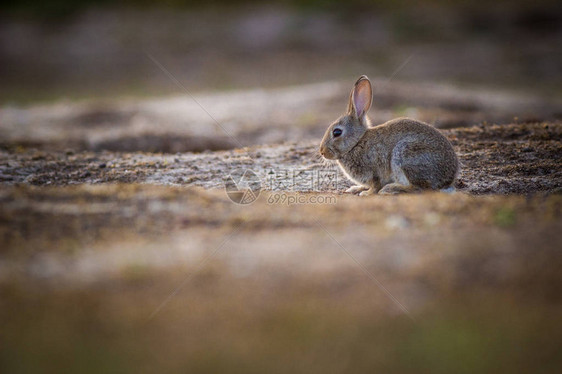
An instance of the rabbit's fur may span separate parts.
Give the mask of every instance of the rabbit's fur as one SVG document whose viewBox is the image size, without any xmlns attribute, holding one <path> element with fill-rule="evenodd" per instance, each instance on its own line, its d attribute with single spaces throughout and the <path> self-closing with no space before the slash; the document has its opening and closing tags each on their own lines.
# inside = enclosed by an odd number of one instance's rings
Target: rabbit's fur
<svg viewBox="0 0 562 374">
<path fill-rule="evenodd" d="M 443 189 L 451 190 L 459 170 L 459 162 L 451 144 L 446 137 L 433 127 L 422 122 L 406 118 L 395 119 L 380 125 L 372 127 L 366 114 L 372 103 L 372 90 L 370 81 L 365 75 L 358 79 L 350 95 L 348 111 L 328 128 L 320 147 L 320 153 L 327 159 L 336 160 L 347 177 L 358 184 L 345 191 L 367 195 L 374 193 L 390 194 L 428 189 L 436 190 Z"/>
</svg>

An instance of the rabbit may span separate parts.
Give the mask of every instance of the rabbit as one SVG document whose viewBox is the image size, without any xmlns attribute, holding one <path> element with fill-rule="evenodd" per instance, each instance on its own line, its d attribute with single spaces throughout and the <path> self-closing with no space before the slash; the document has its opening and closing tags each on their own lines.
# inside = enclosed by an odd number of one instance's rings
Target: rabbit
<svg viewBox="0 0 562 374">
<path fill-rule="evenodd" d="M 367 114 L 372 102 L 372 90 L 371 83 L 367 76 L 363 75 L 356 82 L 350 94 L 347 113 L 330 125 L 323 138 L 320 147 L 320 153 L 325 159 L 335 160 L 346 176 L 358 185 L 345 190 L 349 193 L 358 193 L 362 196 L 374 194 L 394 194 L 430 190 L 454 191 L 453 185 L 459 172 L 459 162 L 452 146 L 446 137 L 433 127 L 423 122 L 407 118 L 398 118 L 377 126 L 371 126 Z"/>
</svg>

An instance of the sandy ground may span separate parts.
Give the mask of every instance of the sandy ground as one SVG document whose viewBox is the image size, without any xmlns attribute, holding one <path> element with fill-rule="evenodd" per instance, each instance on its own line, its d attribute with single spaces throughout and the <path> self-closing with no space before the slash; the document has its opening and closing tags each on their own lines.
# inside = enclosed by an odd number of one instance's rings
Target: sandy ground
<svg viewBox="0 0 562 374">
<path fill-rule="evenodd" d="M 46 105 L 0 107 L 0 145 L 17 145 L 48 150 L 139 151 L 174 153 L 178 152 L 229 149 L 253 145 L 309 140 L 316 141 L 321 138 L 328 124 L 340 115 L 347 106 L 347 96 L 353 80 L 271 89 L 260 89 L 202 93 L 190 96 L 190 91 L 168 97 L 148 99 L 111 99 L 88 101 L 77 103 L 70 101 Z M 495 90 L 485 87 L 466 89 L 447 84 L 405 82 L 394 79 L 371 77 L 374 89 L 374 98 L 371 116 L 374 123 L 381 123 L 400 116 L 409 116 L 441 128 L 453 128 L 488 123 L 538 122 L 560 120 L 561 99 L 505 90 Z"/>
<path fill-rule="evenodd" d="M 307 100 L 318 85 L 262 92 L 231 93 L 224 101 L 211 94 L 200 98 L 206 107 L 215 102 L 230 103 L 212 113 L 244 145 L 240 149 L 230 137 L 207 146 L 201 141 L 220 133 L 197 107 L 182 108 L 174 98 L 119 106 L 123 113 L 108 107 L 92 110 L 91 104 L 2 109 L 0 161 L 0 318 L 3 322 L 0 361 L 7 372 L 37 371 L 204 372 L 356 372 L 374 370 L 396 372 L 485 372 L 510 371 L 557 372 L 562 365 L 557 352 L 562 342 L 560 327 L 562 286 L 560 245 L 562 225 L 562 124 L 554 120 L 472 125 L 461 119 L 472 112 L 471 122 L 503 108 L 542 105 L 540 101 L 510 96 L 477 102 L 476 109 L 458 108 L 432 96 L 428 87 L 418 96 L 428 104 L 410 112 L 428 117 L 446 112 L 463 127 L 442 130 L 453 144 L 463 166 L 455 194 L 433 193 L 385 197 L 359 197 L 342 193 L 349 184 L 332 165 L 321 162 L 317 152 L 319 138 L 346 91 L 337 84 L 325 84 L 322 96 Z M 239 169 L 251 169 L 262 179 L 258 200 L 248 205 L 233 204 L 224 190 L 225 177 Z M 290 119 L 272 115 L 272 126 L 261 132 L 263 118 L 294 105 Z M 248 115 L 245 105 L 262 107 L 273 96 L 281 106 Z M 143 127 L 143 118 L 169 118 L 157 129 Z M 375 110 L 375 118 L 400 114 L 391 105 Z M 189 139 L 187 147 L 220 149 L 195 153 L 173 146 Z M 468 103 L 471 93 L 458 92 L 447 100 Z M 329 108 L 325 114 L 306 119 L 310 109 Z M 296 115 L 305 118 L 297 127 L 293 121 Z M 187 121 L 176 120 L 188 111 Z"/>
</svg>

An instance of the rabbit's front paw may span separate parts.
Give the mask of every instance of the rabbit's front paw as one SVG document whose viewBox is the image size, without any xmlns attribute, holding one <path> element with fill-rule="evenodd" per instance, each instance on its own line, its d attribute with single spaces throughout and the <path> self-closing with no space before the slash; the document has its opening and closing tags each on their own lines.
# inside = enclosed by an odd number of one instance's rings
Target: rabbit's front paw
<svg viewBox="0 0 562 374">
<path fill-rule="evenodd" d="M 344 192 L 354 194 L 359 194 L 362 192 L 366 192 L 364 191 L 368 189 L 368 187 L 362 186 L 353 186 L 349 188 Z"/>
<path fill-rule="evenodd" d="M 367 196 L 371 195 L 375 193 L 375 190 L 372 188 L 370 188 L 366 190 L 361 192 L 359 195 L 360 196 Z"/>
</svg>

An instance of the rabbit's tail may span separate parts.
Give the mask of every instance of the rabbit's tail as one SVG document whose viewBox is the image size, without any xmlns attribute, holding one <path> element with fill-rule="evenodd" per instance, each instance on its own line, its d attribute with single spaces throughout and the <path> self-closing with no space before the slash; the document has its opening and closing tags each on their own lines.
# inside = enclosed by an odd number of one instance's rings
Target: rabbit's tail
<svg viewBox="0 0 562 374">
<path fill-rule="evenodd" d="M 452 194 L 456 192 L 456 188 L 454 186 L 450 186 L 446 188 L 440 190 L 440 192 L 449 193 L 447 194 Z"/>
</svg>

